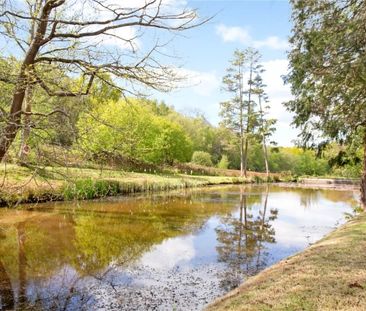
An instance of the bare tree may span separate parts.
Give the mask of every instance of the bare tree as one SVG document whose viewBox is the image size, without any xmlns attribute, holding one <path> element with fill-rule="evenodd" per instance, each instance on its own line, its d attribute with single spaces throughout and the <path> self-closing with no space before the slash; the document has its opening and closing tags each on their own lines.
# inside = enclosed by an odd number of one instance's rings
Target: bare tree
<svg viewBox="0 0 366 311">
<path fill-rule="evenodd" d="M 5 57 L 15 57 L 19 63 L 19 69 L 14 76 L 7 76 L 4 72 L 0 74 L 0 80 L 13 86 L 13 93 L 8 112 L 4 116 L 4 125 L 0 127 L 0 161 L 3 160 L 18 132 L 32 115 L 32 110 L 27 99 L 27 90 L 40 89 L 49 97 L 75 97 L 88 95 L 95 79 L 101 79 L 112 87 L 117 87 L 123 91 L 136 93 L 147 87 L 164 91 L 170 90 L 173 85 L 172 81 L 178 79 L 177 72 L 173 67 L 162 65 L 161 56 L 167 40 L 161 43 L 156 32 L 164 31 L 176 33 L 198 26 L 207 21 L 199 19 L 196 11 L 192 9 L 172 6 L 172 1 L 158 0 L 143 0 L 129 1 L 107 0 L 0 0 L 0 47 Z M 77 87 L 69 83 L 71 77 L 77 77 L 81 79 Z M 139 41 L 146 38 L 145 42 L 150 42 L 149 47 L 139 47 Z M 120 79 L 109 80 L 105 80 L 106 74 Z M 57 72 L 57 75 L 49 75 L 50 72 Z"/>
</svg>

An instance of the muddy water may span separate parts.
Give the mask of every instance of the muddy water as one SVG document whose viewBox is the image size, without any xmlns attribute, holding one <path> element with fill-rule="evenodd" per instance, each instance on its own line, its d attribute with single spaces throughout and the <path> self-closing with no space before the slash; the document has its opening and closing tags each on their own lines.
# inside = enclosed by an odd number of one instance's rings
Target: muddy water
<svg viewBox="0 0 366 311">
<path fill-rule="evenodd" d="M 278 186 L 232 186 L 201 189 L 165 194 L 118 198 L 108 200 L 77 203 L 62 203 L 27 206 L 27 210 L 0 210 L 0 309 L 37 310 L 201 310 L 216 298 L 236 287 L 248 277 L 257 273 L 264 268 L 305 248 L 345 221 L 347 213 L 351 213 L 356 203 L 357 193 L 347 191 L 282 188 Z"/>
</svg>

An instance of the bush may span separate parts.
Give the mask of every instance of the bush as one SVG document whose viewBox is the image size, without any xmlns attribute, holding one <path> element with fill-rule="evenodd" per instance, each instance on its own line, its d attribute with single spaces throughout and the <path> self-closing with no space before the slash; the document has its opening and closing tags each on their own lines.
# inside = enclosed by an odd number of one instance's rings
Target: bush
<svg viewBox="0 0 366 311">
<path fill-rule="evenodd" d="M 228 169 L 230 163 L 228 159 L 228 157 L 229 156 L 223 155 L 220 161 L 217 165 L 218 168 L 221 169 Z"/>
<path fill-rule="evenodd" d="M 199 165 L 208 166 L 213 166 L 211 156 L 209 153 L 201 151 L 195 151 L 192 156 L 192 163 Z"/>
<path fill-rule="evenodd" d="M 98 180 L 94 181 L 91 179 L 81 179 L 69 184 L 63 189 L 63 193 L 65 200 L 69 200 L 76 199 L 81 200 L 99 198 L 117 194 L 120 193 L 119 184 L 117 181 L 109 180 Z"/>
</svg>

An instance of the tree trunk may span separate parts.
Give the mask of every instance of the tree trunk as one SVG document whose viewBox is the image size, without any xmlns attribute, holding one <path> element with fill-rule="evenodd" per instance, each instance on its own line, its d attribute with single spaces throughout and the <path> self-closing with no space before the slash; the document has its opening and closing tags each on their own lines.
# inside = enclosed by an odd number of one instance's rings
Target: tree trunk
<svg viewBox="0 0 366 311">
<path fill-rule="evenodd" d="M 244 176 L 247 177 L 247 173 L 248 155 L 248 136 L 251 129 L 251 106 L 252 86 L 253 66 L 252 63 L 250 69 L 249 84 L 248 101 L 248 105 L 247 114 L 248 112 L 247 119 L 247 124 L 245 142 L 245 150 L 244 157 L 245 155 L 244 164 Z"/>
<path fill-rule="evenodd" d="M 260 111 L 261 128 L 262 132 L 262 141 L 265 165 L 267 181 L 268 181 L 269 175 L 268 152 L 266 144 L 266 136 L 264 124 L 264 119 L 263 115 L 264 113 L 262 107 L 261 96 L 259 93 L 258 99 Z"/>
<path fill-rule="evenodd" d="M 240 108 L 240 175 L 241 177 L 246 176 L 245 163 L 244 165 L 245 160 L 244 153 L 244 118 L 243 114 L 244 110 L 243 93 L 243 84 L 242 69 L 240 64 L 238 69 L 239 73 L 239 88 Z"/>
<path fill-rule="evenodd" d="M 29 149 L 28 140 L 30 135 L 31 127 L 31 116 L 30 114 L 32 110 L 31 103 L 31 98 L 32 94 L 29 86 L 26 91 L 24 102 L 24 111 L 27 113 L 24 115 L 23 122 L 24 120 L 23 125 L 21 139 L 21 144 L 18 157 L 21 163 L 25 161 L 29 153 Z"/>
<path fill-rule="evenodd" d="M 22 105 L 24 98 L 25 92 L 24 87 L 20 86 L 24 83 L 21 80 L 26 77 L 23 72 L 22 76 L 18 80 L 18 85 L 13 97 L 13 99 L 10 113 L 8 117 L 7 124 L 3 131 L 2 136 L 0 140 L 0 163 L 4 159 L 7 152 L 15 138 L 21 125 L 21 119 Z"/>
<path fill-rule="evenodd" d="M 248 135 L 246 135 L 245 143 L 244 156 L 244 176 L 247 177 L 247 172 L 248 156 Z"/>
<path fill-rule="evenodd" d="M 265 139 L 263 136 L 263 148 L 265 164 L 266 174 L 267 180 L 268 182 L 269 174 L 269 170 L 268 157 L 268 153 Z"/>
<path fill-rule="evenodd" d="M 366 131 L 365 129 L 364 138 L 364 154 L 363 169 L 361 185 L 361 204 L 364 210 L 366 211 Z"/>
<path fill-rule="evenodd" d="M 49 16 L 52 10 L 60 4 L 54 1 L 47 1 L 42 8 L 39 20 L 36 28 L 35 35 L 24 58 L 16 83 L 9 115 L 7 119 L 7 124 L 4 129 L 0 141 L 0 162 L 4 159 L 7 152 L 14 140 L 21 126 L 21 119 L 23 102 L 24 100 L 27 87 L 29 85 L 29 81 L 32 77 L 32 68 L 39 50 L 44 43 L 44 40 L 49 20 Z"/>
<path fill-rule="evenodd" d="M 242 134 L 241 133 L 240 144 L 240 167 L 241 167 L 240 171 L 240 175 L 241 177 L 245 176 L 246 178 L 246 174 L 244 174 L 244 160 L 245 162 L 244 157 L 244 138 Z"/>
</svg>

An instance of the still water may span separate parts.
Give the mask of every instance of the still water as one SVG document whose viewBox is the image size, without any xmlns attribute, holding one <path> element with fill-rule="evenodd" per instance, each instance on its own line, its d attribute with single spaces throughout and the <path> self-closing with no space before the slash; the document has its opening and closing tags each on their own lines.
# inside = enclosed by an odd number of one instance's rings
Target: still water
<svg viewBox="0 0 366 311">
<path fill-rule="evenodd" d="M 269 186 L 231 186 L 190 190 L 161 194 L 115 198 L 109 200 L 74 203 L 57 203 L 28 206 L 28 210 L 12 210 L 0 209 L 0 309 L 37 310 L 201 310 L 216 298 L 236 287 L 248 277 L 286 257 L 300 251 L 345 221 L 347 214 L 351 214 L 357 203 L 357 193 L 352 191 L 318 190 Z"/>
</svg>

